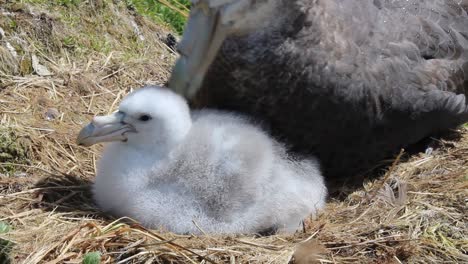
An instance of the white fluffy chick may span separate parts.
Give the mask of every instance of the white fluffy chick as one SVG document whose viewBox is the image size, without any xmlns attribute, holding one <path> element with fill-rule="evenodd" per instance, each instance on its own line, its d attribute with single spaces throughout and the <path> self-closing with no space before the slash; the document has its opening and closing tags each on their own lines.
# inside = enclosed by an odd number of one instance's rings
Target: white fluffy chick
<svg viewBox="0 0 468 264">
<path fill-rule="evenodd" d="M 327 192 L 317 161 L 313 158 L 299 159 L 287 154 L 284 147 L 255 125 L 243 117 L 219 111 L 202 110 L 191 114 L 187 103 L 182 97 L 167 89 L 154 86 L 147 86 L 129 94 L 121 103 L 118 111 L 108 116 L 96 116 L 88 126 L 82 129 L 78 137 L 78 144 L 88 146 L 101 142 L 108 142 L 100 160 L 93 189 L 95 201 L 105 211 L 117 216 L 128 216 L 151 228 L 163 228 L 176 233 L 257 233 L 274 228 L 293 231 L 299 227 L 302 220 L 324 206 Z"/>
</svg>

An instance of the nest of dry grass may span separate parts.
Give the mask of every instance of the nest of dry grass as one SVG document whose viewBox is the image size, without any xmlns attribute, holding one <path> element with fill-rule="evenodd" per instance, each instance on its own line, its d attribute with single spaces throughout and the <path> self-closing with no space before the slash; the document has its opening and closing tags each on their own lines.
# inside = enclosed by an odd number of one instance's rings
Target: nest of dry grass
<svg viewBox="0 0 468 264">
<path fill-rule="evenodd" d="M 362 188 L 350 194 L 343 200 L 331 200 L 325 210 L 314 220 L 307 220 L 301 232 L 263 237 L 238 235 L 216 236 L 177 235 L 159 230 L 149 230 L 128 219 L 111 219 L 100 213 L 91 199 L 90 188 L 100 147 L 82 148 L 73 143 L 81 126 L 93 115 L 112 111 L 119 100 L 132 88 L 147 83 L 162 84 L 176 55 L 160 39 L 166 32 L 147 20 L 114 3 L 105 2 L 98 9 L 85 2 L 75 15 L 83 17 L 79 25 L 64 6 L 51 8 L 39 4 L 15 6 L 10 5 L 0 11 L 17 25 L 15 29 L 5 30 L 0 42 L 0 126 L 11 131 L 28 161 L 3 158 L 0 165 L 3 169 L 0 178 L 0 223 L 10 226 L 10 230 L 0 233 L 0 262 L 25 263 L 80 263 L 88 252 L 100 252 L 102 263 L 363 263 L 419 263 L 468 262 L 468 245 L 467 196 L 468 184 L 468 129 L 462 127 L 457 133 L 458 139 L 439 141 L 440 145 L 431 155 L 420 154 L 407 158 L 404 154 L 395 158 L 394 164 L 378 179 L 365 183 Z M 104 36 L 108 48 L 102 49 L 92 43 L 95 36 Z M 87 34 L 90 38 L 82 43 L 72 43 L 70 38 L 80 38 Z M 96 19 L 104 26 L 90 30 Z M 0 18 L 0 28 L 5 26 Z"/>
</svg>

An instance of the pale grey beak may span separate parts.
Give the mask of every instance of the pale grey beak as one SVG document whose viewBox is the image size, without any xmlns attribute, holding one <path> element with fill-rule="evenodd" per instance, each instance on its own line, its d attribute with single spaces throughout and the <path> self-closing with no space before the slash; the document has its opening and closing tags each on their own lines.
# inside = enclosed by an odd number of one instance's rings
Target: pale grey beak
<svg viewBox="0 0 468 264">
<path fill-rule="evenodd" d="M 210 65 L 215 58 L 218 51 L 228 34 L 228 27 L 220 21 L 220 12 L 218 8 L 209 6 L 205 1 L 194 1 L 186 27 L 181 41 L 177 47 L 180 57 L 173 69 L 169 83 L 169 87 L 178 93 L 188 98 L 192 98 L 196 93 L 200 87 L 207 71 Z"/>
<path fill-rule="evenodd" d="M 77 144 L 85 146 L 90 146 L 100 142 L 123 141 L 127 140 L 126 133 L 136 133 L 135 128 L 131 125 L 123 122 L 124 114 L 119 112 L 116 112 L 107 116 L 97 116 L 93 118 L 92 122 L 83 128 L 80 132 L 77 139 Z"/>
</svg>

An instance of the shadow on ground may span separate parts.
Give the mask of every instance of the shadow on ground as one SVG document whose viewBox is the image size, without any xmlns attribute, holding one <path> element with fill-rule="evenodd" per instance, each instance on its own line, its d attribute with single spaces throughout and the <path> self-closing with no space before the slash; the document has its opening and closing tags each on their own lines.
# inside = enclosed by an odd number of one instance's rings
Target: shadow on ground
<svg viewBox="0 0 468 264">
<path fill-rule="evenodd" d="M 38 198 L 35 207 L 47 210 L 53 210 L 56 212 L 79 212 L 80 214 L 87 213 L 94 215 L 99 215 L 99 211 L 93 201 L 92 196 L 91 187 L 92 181 L 72 175 L 51 175 L 36 183 L 34 187 L 38 189 L 36 193 Z"/>
<path fill-rule="evenodd" d="M 358 189 L 362 188 L 364 182 L 382 177 L 387 173 L 392 164 L 397 158 L 398 154 L 394 156 L 382 161 L 374 166 L 374 167 L 353 176 L 345 177 L 347 178 L 342 177 L 334 179 L 330 177 L 326 179 L 329 192 L 329 198 L 340 200 L 346 199 L 347 196 Z M 412 156 L 424 153 L 431 155 L 437 155 L 437 150 L 441 148 L 447 148 L 454 147 L 453 143 L 461 140 L 463 135 L 461 131 L 455 130 L 450 130 L 448 131 L 444 131 L 437 135 L 425 138 L 420 141 L 405 148 L 403 154 L 398 158 L 398 163 L 407 162 Z"/>
<path fill-rule="evenodd" d="M 10 260 L 9 254 L 13 246 L 13 244 L 11 241 L 4 239 L 0 239 L 0 263 L 3 264 L 8 264 L 12 263 L 11 258 Z"/>
</svg>

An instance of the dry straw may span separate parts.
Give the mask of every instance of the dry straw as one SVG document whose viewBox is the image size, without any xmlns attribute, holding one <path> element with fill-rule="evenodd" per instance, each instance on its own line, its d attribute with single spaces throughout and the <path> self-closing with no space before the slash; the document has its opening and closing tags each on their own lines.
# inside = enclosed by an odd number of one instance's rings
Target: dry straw
<svg viewBox="0 0 468 264">
<path fill-rule="evenodd" d="M 5 33 L 0 42 L 0 128 L 14 131 L 27 155 L 27 160 L 2 160 L 0 164 L 3 173 L 0 179 L 0 222 L 7 223 L 13 230 L 0 235 L 1 241 L 10 241 L 13 246 L 7 250 L 12 263 L 80 263 L 87 252 L 101 252 L 102 263 L 351 263 L 455 263 L 468 262 L 467 192 L 468 188 L 468 131 L 464 127 L 457 132 L 458 139 L 437 142 L 441 146 L 430 155 L 418 154 L 407 159 L 405 154 L 399 155 L 383 177 L 369 182 L 340 201 L 333 199 L 317 219 L 306 221 L 301 231 L 292 235 L 280 234 L 267 237 L 236 235 L 225 236 L 207 235 L 177 235 L 159 230 L 149 230 L 128 219 L 112 219 L 101 214 L 92 202 L 90 188 L 99 155 L 99 146 L 88 149 L 77 146 L 74 141 L 77 132 L 93 115 L 110 112 L 128 91 L 145 83 L 163 84 L 176 55 L 161 40 L 166 32 L 144 18 L 129 13 L 124 6 L 106 1 L 96 9 L 92 1 L 72 10 L 60 6 L 52 8 L 39 4 L 2 4 L 0 24 Z M 28 64 L 34 54 L 40 64 L 53 74 L 41 76 Z M 138 32 L 145 35 L 144 40 L 135 37 L 134 25 L 139 27 Z M 18 49 L 16 55 L 8 51 L 6 42 Z M 8 31 L 2 27 L 14 23 Z"/>
</svg>

